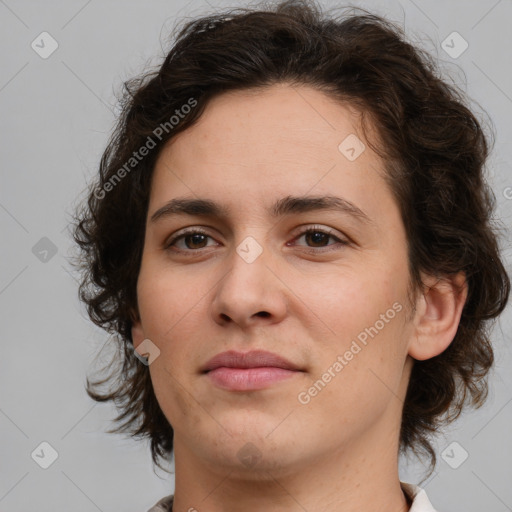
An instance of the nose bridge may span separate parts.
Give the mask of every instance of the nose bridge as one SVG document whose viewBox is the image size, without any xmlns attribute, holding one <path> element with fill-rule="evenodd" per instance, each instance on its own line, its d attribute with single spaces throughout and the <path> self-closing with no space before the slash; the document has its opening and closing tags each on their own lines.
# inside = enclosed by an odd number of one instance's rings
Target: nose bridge
<svg viewBox="0 0 512 512">
<path fill-rule="evenodd" d="M 267 280 L 265 276 L 270 271 L 267 267 L 271 249 L 265 244 L 263 230 L 256 231 L 254 230 L 245 230 L 254 233 L 250 235 L 245 234 L 241 241 L 236 245 L 230 259 L 230 271 L 226 276 L 229 280 L 229 286 L 234 285 L 236 290 L 247 292 L 243 294 L 238 293 L 246 298 L 255 293 L 261 296 Z"/>
<path fill-rule="evenodd" d="M 271 248 L 264 245 L 265 233 L 264 229 L 255 230 L 246 228 L 241 241 L 235 247 L 229 257 L 229 267 L 228 271 L 221 280 L 216 290 L 213 302 L 213 313 L 217 321 L 221 318 L 229 318 L 240 325 L 249 321 L 253 315 L 264 312 L 271 316 L 280 316 L 284 311 L 284 301 L 280 291 L 279 281 L 270 268 Z M 249 236 L 247 232 L 253 232 Z"/>
</svg>

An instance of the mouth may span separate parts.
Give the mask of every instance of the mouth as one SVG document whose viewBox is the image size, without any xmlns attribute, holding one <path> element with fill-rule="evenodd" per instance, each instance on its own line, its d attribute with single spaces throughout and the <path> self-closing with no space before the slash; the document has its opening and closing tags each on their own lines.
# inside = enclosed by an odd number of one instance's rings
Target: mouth
<svg viewBox="0 0 512 512">
<path fill-rule="evenodd" d="M 274 353 L 263 351 L 253 351 L 246 353 L 242 353 L 234 351 L 229 351 L 217 355 L 205 364 L 202 371 L 213 384 L 223 389 L 234 391 L 252 391 L 265 388 L 284 380 L 305 373 L 299 367 L 286 359 Z"/>
<path fill-rule="evenodd" d="M 233 391 L 252 391 L 266 388 L 278 382 L 292 377 L 302 373 L 298 370 L 289 370 L 281 368 L 271 367 L 245 368 L 219 367 L 206 373 L 207 377 L 217 386 L 221 388 Z"/>
</svg>

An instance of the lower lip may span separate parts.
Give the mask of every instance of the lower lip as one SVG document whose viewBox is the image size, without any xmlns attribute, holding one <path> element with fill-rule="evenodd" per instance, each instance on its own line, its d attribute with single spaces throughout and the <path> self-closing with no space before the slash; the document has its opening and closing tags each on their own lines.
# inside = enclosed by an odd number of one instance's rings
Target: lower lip
<svg viewBox="0 0 512 512">
<path fill-rule="evenodd" d="M 246 391 L 262 389 L 274 383 L 291 377 L 301 372 L 274 367 L 261 367 L 242 369 L 243 368 L 220 367 L 210 371 L 206 374 L 216 385 L 224 389 L 239 391 Z"/>
</svg>

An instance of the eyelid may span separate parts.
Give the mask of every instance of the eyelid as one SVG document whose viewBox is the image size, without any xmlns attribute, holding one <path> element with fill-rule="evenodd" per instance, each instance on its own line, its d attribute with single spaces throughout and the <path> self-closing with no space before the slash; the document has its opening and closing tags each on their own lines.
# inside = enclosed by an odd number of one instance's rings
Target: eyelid
<svg viewBox="0 0 512 512">
<path fill-rule="evenodd" d="M 315 224 L 305 224 L 300 226 L 294 231 L 298 231 L 298 237 L 310 231 L 320 231 L 338 238 L 343 235 L 339 233 L 335 230 L 326 226 Z"/>
</svg>

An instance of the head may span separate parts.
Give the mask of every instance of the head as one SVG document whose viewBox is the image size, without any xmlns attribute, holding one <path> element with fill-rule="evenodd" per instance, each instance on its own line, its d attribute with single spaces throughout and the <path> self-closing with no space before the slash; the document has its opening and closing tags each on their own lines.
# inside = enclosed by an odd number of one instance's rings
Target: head
<svg viewBox="0 0 512 512">
<path fill-rule="evenodd" d="M 150 438 L 154 461 L 172 454 L 174 437 L 209 461 L 231 463 L 250 442 L 262 451 L 269 468 L 304 463 L 332 450 L 355 446 L 364 432 L 387 427 L 392 440 L 396 432 L 397 449 L 428 455 L 436 463 L 428 436 L 459 416 L 465 404 L 482 405 L 487 392 L 486 376 L 493 362 L 489 322 L 504 310 L 511 286 L 500 257 L 492 219 L 493 197 L 482 176 L 490 142 L 459 91 L 441 79 L 431 58 L 408 43 L 398 27 L 366 12 L 327 19 L 314 4 L 291 1 L 260 12 L 242 9 L 187 22 L 159 69 L 127 83 L 120 119 L 101 161 L 99 176 L 78 215 L 74 235 L 82 251 L 83 280 L 79 291 L 93 322 L 116 334 L 119 362 L 105 379 L 87 383 L 88 394 L 98 401 L 113 400 L 120 408 L 118 430 Z M 301 371 L 274 387 L 252 393 L 233 393 L 212 386 L 202 368 L 216 353 L 231 350 L 272 350 L 292 361 Z M 133 348 L 149 341 L 159 352 L 150 365 L 142 364 Z M 325 197 L 338 198 L 335 210 Z"/>
</svg>

